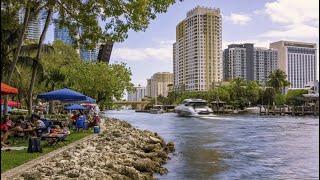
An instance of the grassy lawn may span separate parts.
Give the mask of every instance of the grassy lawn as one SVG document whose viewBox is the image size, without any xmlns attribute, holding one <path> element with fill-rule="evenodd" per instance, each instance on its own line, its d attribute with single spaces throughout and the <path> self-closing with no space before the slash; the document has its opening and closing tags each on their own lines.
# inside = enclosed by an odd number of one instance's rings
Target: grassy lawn
<svg viewBox="0 0 320 180">
<path fill-rule="evenodd" d="M 43 151 L 42 153 L 27 153 L 27 149 L 16 151 L 17 150 L 5 151 L 1 151 L 1 173 L 18 166 L 26 162 L 48 153 L 52 151 L 60 148 L 75 141 L 79 140 L 89 135 L 93 134 L 93 130 L 86 130 L 88 131 L 76 132 L 71 132 L 71 134 L 67 137 L 65 142 L 59 143 L 52 146 L 49 146 L 46 141 L 41 141 L 41 144 Z M 28 146 L 28 140 L 26 139 L 16 139 L 10 138 L 9 141 L 11 144 L 11 146 Z"/>
</svg>

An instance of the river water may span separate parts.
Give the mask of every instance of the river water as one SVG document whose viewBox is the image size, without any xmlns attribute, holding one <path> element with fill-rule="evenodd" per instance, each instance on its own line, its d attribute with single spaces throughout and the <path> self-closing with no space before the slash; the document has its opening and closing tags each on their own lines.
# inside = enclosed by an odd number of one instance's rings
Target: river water
<svg viewBox="0 0 320 180">
<path fill-rule="evenodd" d="M 165 166 L 169 171 L 167 175 L 156 177 L 160 179 L 236 179 L 319 179 L 319 122 L 318 117 L 312 117 L 270 116 L 270 117 L 255 115 L 218 115 L 214 117 L 206 118 L 186 118 L 178 117 L 173 113 L 159 114 L 137 113 L 133 111 L 108 111 L 107 116 L 129 121 L 132 125 L 140 129 L 146 129 L 156 132 L 160 135 L 167 141 L 174 141 L 176 150 L 171 157 Z"/>
</svg>

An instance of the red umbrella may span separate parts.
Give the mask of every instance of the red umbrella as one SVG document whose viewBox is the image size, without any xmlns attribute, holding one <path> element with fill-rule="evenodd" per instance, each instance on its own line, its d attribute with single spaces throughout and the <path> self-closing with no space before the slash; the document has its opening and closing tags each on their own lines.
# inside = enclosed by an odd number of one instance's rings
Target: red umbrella
<svg viewBox="0 0 320 180">
<path fill-rule="evenodd" d="M 21 103 L 13 101 L 8 101 L 8 106 L 13 107 L 20 107 Z M 1 104 L 4 104 L 4 102 L 1 98 Z"/>
<path fill-rule="evenodd" d="M 18 94 L 18 89 L 10 86 L 4 83 L 1 83 L 1 95 L 14 94 Z"/>
</svg>

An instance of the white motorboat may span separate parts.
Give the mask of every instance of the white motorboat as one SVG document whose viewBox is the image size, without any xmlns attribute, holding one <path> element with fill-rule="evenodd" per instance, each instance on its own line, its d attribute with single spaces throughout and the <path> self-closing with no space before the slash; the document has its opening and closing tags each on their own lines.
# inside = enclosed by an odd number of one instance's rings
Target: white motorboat
<svg viewBox="0 0 320 180">
<path fill-rule="evenodd" d="M 175 108 L 175 112 L 180 116 L 197 116 L 212 115 L 213 112 L 211 108 L 208 107 L 207 101 L 200 99 L 185 99 L 180 105 Z"/>
</svg>

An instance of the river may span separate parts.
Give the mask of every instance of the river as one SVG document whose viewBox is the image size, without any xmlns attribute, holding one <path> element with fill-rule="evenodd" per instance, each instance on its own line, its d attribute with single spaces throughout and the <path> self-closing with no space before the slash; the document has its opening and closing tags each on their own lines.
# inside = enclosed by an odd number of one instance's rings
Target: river
<svg viewBox="0 0 320 180">
<path fill-rule="evenodd" d="M 184 118 L 178 117 L 173 113 L 159 114 L 137 113 L 133 111 L 107 111 L 107 116 L 129 121 L 132 125 L 140 129 L 148 129 L 161 135 L 167 142 L 172 140 L 175 144 L 176 150 L 165 166 L 169 172 L 163 176 L 156 176 L 160 179 L 172 179 L 176 180 L 193 179 L 319 179 L 319 122 L 318 117 L 309 116 L 307 117 L 273 116 L 268 117 L 256 115 L 219 115 L 209 118 Z"/>
</svg>

